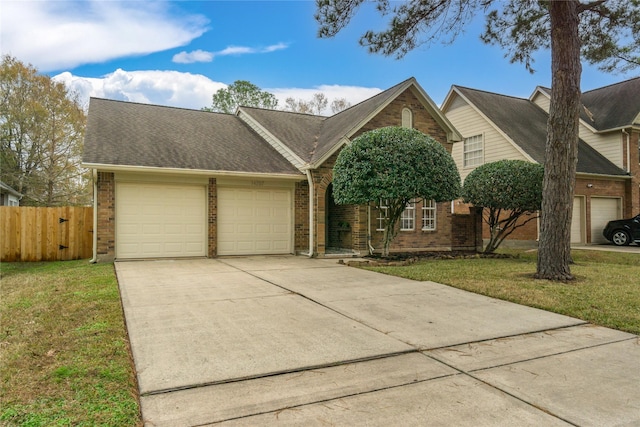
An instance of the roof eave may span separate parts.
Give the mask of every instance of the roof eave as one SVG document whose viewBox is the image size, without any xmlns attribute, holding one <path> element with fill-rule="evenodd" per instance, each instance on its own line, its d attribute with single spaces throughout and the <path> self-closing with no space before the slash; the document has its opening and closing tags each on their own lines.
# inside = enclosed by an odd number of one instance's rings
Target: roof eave
<svg viewBox="0 0 640 427">
<path fill-rule="evenodd" d="M 83 162 L 81 166 L 85 168 L 93 169 L 110 172 L 133 172 L 156 173 L 181 174 L 186 175 L 215 176 L 241 177 L 250 178 L 274 178 L 281 179 L 302 180 L 307 178 L 301 173 L 281 173 L 251 172 L 235 171 L 213 170 L 189 169 L 177 168 L 157 167 L 141 166 L 119 165 Z"/>
<path fill-rule="evenodd" d="M 598 134 L 611 133 L 609 132 L 623 131 L 629 129 L 635 130 L 636 131 L 640 131 L 640 124 L 633 124 L 629 125 L 626 125 L 620 126 L 613 128 L 605 129 L 594 131 L 594 133 Z"/>
<path fill-rule="evenodd" d="M 587 177 L 592 177 L 612 179 L 621 180 L 627 180 L 632 179 L 632 176 L 626 174 L 620 175 L 602 174 L 596 173 L 580 172 L 576 172 L 576 176 Z"/>
<path fill-rule="evenodd" d="M 317 160 L 308 164 L 303 170 L 316 169 L 326 162 L 330 157 L 350 142 L 350 139 L 346 137 L 342 137 L 337 144 L 333 145 L 333 147 L 324 154 Z"/>
</svg>

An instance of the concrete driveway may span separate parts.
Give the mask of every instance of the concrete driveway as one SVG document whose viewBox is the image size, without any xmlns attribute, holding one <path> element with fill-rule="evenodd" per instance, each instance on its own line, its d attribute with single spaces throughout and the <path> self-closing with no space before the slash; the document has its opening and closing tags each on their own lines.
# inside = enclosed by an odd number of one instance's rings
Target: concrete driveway
<svg viewBox="0 0 640 427">
<path fill-rule="evenodd" d="M 640 425 L 640 337 L 592 325 L 576 319 L 477 295 L 431 282 L 417 282 L 343 266 L 331 260 L 271 256 L 211 259 L 116 262 L 116 268 L 140 389 L 143 420 L 147 426 L 256 425 L 362 425 L 379 426 L 470 425 L 576 425 L 593 426 Z"/>
</svg>

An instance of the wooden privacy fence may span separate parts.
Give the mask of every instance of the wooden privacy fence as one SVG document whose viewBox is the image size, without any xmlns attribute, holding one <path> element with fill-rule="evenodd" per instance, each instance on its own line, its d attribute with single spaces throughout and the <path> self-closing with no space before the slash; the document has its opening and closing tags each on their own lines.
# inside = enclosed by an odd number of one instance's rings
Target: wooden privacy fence
<svg viewBox="0 0 640 427">
<path fill-rule="evenodd" d="M 0 261 L 4 262 L 25 261 L 48 261 L 92 258 L 93 226 L 93 207 L 11 207 L 1 206 L 0 211 Z"/>
</svg>

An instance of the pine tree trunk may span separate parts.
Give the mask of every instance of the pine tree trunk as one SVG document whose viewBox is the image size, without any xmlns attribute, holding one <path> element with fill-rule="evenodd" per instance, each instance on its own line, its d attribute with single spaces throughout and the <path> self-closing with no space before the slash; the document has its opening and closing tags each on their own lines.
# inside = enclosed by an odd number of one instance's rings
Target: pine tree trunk
<svg viewBox="0 0 640 427">
<path fill-rule="evenodd" d="M 580 60 L 580 43 L 578 32 L 579 21 L 578 10 L 579 2 L 575 0 L 563 1 L 550 1 L 552 74 L 552 90 L 548 124 L 548 131 L 545 155 L 545 167 L 543 183 L 543 196 L 541 213 L 539 250 L 536 277 L 540 279 L 561 280 L 573 280 L 570 270 L 571 255 L 570 251 L 571 225 L 577 158 L 579 122 L 581 65 Z"/>
</svg>

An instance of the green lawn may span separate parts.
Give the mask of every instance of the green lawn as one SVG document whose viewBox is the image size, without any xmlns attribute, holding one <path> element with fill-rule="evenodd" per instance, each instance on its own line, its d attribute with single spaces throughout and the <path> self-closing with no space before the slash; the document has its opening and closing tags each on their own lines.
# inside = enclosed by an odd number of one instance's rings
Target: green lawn
<svg viewBox="0 0 640 427">
<path fill-rule="evenodd" d="M 137 391 L 113 264 L 90 265 L 87 260 L 38 263 L 3 263 L 0 267 L 0 326 L 0 343 L 1 349 L 0 374 L 2 385 L 0 392 L 0 425 L 23 426 L 133 426 L 140 425 Z"/>
<path fill-rule="evenodd" d="M 469 291 L 582 319 L 595 324 L 640 334 L 640 254 L 577 250 L 571 252 L 575 263 L 571 268 L 577 280 L 566 283 L 537 280 L 533 278 L 536 268 L 536 252 L 502 251 L 512 254 L 514 258 L 493 259 L 485 258 L 422 261 L 409 266 L 397 267 L 371 267 L 367 269 L 421 281 L 433 281 Z"/>
</svg>

